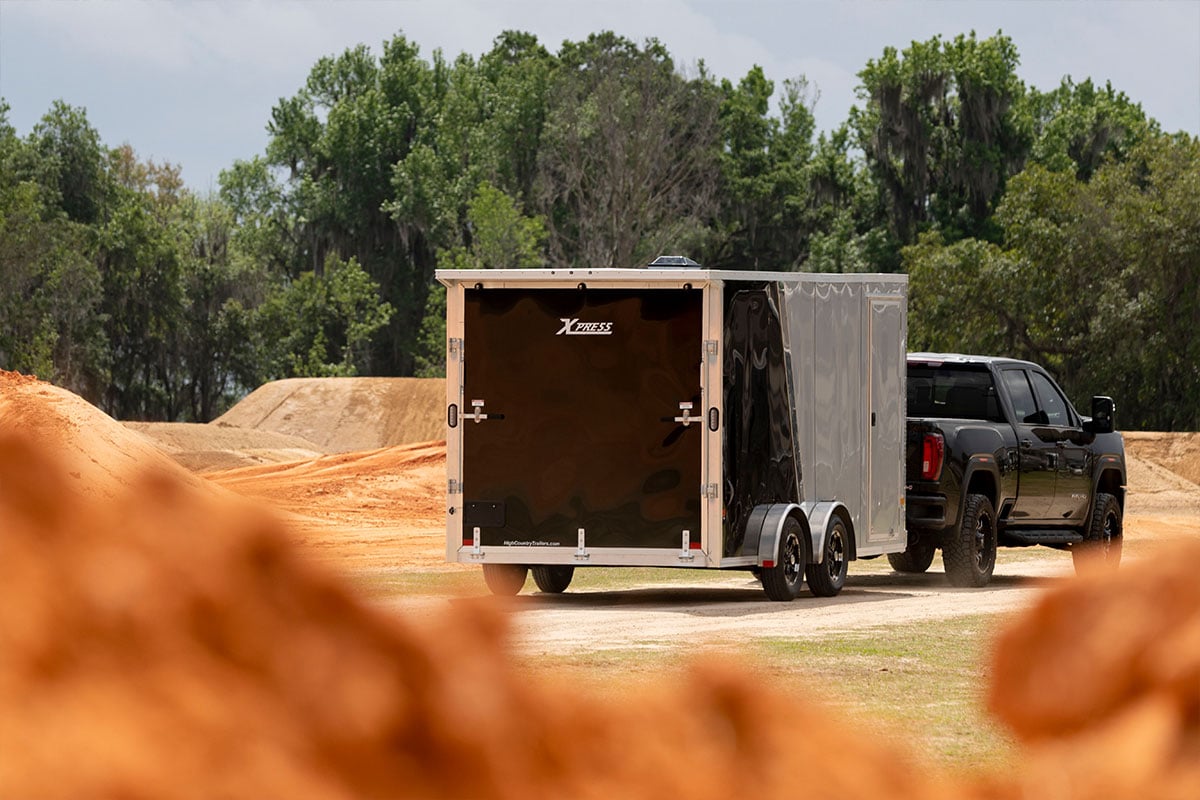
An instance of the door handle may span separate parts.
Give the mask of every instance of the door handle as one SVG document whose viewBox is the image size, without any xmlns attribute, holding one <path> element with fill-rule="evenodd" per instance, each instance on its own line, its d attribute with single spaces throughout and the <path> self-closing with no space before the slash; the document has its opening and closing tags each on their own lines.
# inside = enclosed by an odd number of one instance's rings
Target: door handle
<svg viewBox="0 0 1200 800">
<path fill-rule="evenodd" d="M 691 411 L 693 407 L 693 403 L 689 402 L 679 402 L 679 408 L 682 415 L 673 417 L 672 421 L 679 423 L 686 427 L 690 425 L 693 421 L 697 421 L 701 418 L 691 416 Z"/>
<path fill-rule="evenodd" d="M 483 410 L 485 404 L 485 400 L 472 400 L 471 405 L 473 410 L 471 414 L 464 413 L 461 417 L 465 420 L 472 420 L 477 424 L 486 420 L 504 420 L 504 414 L 498 413 L 484 413 Z"/>
</svg>

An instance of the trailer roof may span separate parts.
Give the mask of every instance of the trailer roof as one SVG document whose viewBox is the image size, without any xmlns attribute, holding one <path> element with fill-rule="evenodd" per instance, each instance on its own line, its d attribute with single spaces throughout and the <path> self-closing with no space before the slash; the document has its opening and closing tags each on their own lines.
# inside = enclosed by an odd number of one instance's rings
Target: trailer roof
<svg viewBox="0 0 1200 800">
<path fill-rule="evenodd" d="M 678 285 L 682 283 L 701 284 L 713 281 L 773 281 L 789 283 L 817 282 L 824 283 L 862 283 L 907 285 L 907 275 L 884 273 L 852 273 L 848 274 L 739 270 L 722 270 L 682 267 L 653 268 L 539 269 L 506 269 L 436 270 L 436 278 L 445 285 L 485 282 L 492 285 L 499 283 L 515 285 L 558 284 L 566 282 L 594 281 L 600 283 L 629 283 Z"/>
</svg>

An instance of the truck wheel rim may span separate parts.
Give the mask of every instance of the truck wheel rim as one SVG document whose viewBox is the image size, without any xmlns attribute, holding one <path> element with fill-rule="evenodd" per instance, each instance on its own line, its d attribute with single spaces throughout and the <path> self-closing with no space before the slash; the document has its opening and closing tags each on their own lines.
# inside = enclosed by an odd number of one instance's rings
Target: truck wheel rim
<svg viewBox="0 0 1200 800">
<path fill-rule="evenodd" d="M 991 549 L 987 546 L 991 532 L 991 517 L 982 513 L 977 520 L 974 539 L 976 562 L 978 568 L 982 571 L 988 569 Z"/>
<path fill-rule="evenodd" d="M 1112 548 L 1114 538 L 1116 537 L 1116 518 L 1114 514 L 1110 513 L 1105 516 L 1101 539 L 1101 549 L 1103 554 L 1107 559 Z"/>
</svg>

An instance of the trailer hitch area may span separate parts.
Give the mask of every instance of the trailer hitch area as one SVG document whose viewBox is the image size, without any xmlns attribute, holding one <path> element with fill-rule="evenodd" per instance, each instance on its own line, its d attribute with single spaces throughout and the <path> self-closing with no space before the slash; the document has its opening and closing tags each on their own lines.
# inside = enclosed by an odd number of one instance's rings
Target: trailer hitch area
<svg viewBox="0 0 1200 800">
<path fill-rule="evenodd" d="M 504 414 L 495 413 L 489 414 L 482 412 L 486 401 L 482 400 L 471 400 L 472 412 L 469 414 L 465 413 L 461 416 L 465 420 L 472 420 L 477 424 L 487 419 L 498 420 L 504 420 Z"/>
</svg>

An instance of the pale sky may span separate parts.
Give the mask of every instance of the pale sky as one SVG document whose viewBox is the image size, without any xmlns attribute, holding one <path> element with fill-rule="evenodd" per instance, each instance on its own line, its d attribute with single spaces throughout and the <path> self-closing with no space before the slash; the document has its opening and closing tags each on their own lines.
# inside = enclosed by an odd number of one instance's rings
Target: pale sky
<svg viewBox="0 0 1200 800">
<path fill-rule="evenodd" d="M 427 60 L 437 48 L 451 61 L 460 52 L 481 56 L 505 28 L 531 32 L 552 53 L 563 43 L 607 28 L 638 42 L 656 36 L 683 67 L 703 58 L 711 73 L 737 81 L 756 63 L 778 87 L 785 79 L 804 74 L 821 94 L 815 110 L 819 129 L 828 130 L 843 122 L 855 101 L 856 73 L 887 46 L 902 49 L 913 41 L 974 31 L 983 39 L 1001 30 L 1014 40 L 1021 58 L 1018 74 L 1027 86 L 1049 91 L 1065 76 L 1114 84 L 1168 130 L 1200 135 L 1200 0 L 988 0 L 796 2 L 777 0 L 407 0 L 142 2 L 137 0 L 0 0 L 0 95 L 10 104 L 9 120 L 23 137 L 56 99 L 87 108 L 89 120 L 110 148 L 127 142 L 144 158 L 181 164 L 188 185 L 201 192 L 216 188 L 219 171 L 265 150 L 271 106 L 301 89 L 315 60 L 363 43 L 379 54 L 382 42 L 402 31 Z"/>
</svg>

